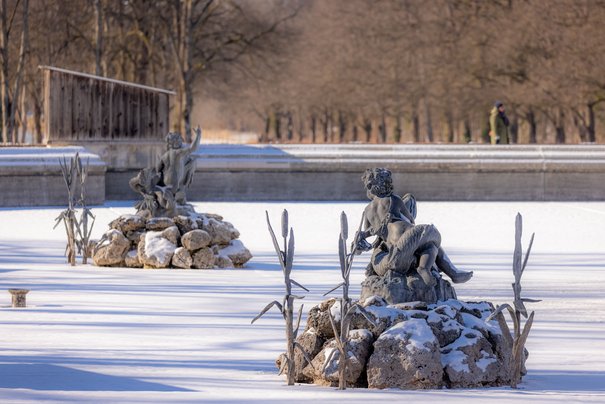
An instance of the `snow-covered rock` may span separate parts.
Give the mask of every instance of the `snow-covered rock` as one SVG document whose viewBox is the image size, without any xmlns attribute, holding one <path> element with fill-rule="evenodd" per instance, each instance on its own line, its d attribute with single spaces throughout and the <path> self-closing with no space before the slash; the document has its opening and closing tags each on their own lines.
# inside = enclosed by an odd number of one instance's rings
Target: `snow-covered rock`
<svg viewBox="0 0 605 404">
<path fill-rule="evenodd" d="M 145 229 L 146 222 L 145 218 L 139 215 L 131 214 L 124 214 L 112 221 L 109 225 L 111 229 L 115 229 L 120 231 L 121 233 L 126 234 L 127 232 Z"/>
<path fill-rule="evenodd" d="M 232 262 L 235 267 L 242 267 L 246 263 L 252 258 L 252 254 L 250 252 L 243 244 L 240 240 L 232 240 L 227 247 L 220 249 L 218 255 L 229 258 Z"/>
<path fill-rule="evenodd" d="M 397 324 L 385 331 L 374 343 L 374 351 L 369 360 L 367 370 L 368 384 L 369 388 L 390 388 L 395 387 L 405 389 L 422 389 L 439 387 L 442 383 L 443 373 L 439 344 L 430 327 L 424 319 L 413 318 Z"/>
<path fill-rule="evenodd" d="M 173 242 L 164 237 L 162 231 L 148 231 L 143 239 L 139 242 L 138 249 L 138 255 L 139 259 L 145 268 L 167 268 L 170 264 L 173 255 L 177 247 Z"/>
<path fill-rule="evenodd" d="M 371 324 L 358 309 L 351 318 L 350 327 L 367 335 L 370 341 L 374 341 L 372 354 L 358 374 L 367 376 L 367 380 L 348 380 L 349 384 L 379 388 L 425 389 L 446 387 L 455 388 L 508 385 L 510 381 L 510 369 L 511 347 L 504 337 L 496 320 L 486 321 L 495 308 L 490 302 L 463 302 L 453 298 L 433 304 L 417 301 L 389 305 L 383 297 L 373 296 L 365 299 L 361 305 L 375 324 Z M 320 352 L 312 359 L 313 366 L 307 366 L 297 380 L 303 382 L 310 380 L 320 385 L 333 385 L 337 379 L 334 373 L 336 359 L 332 358 L 324 370 L 324 365 L 332 350 L 336 349 L 332 327 L 329 320 L 329 312 L 340 330 L 340 302 L 335 299 L 329 299 L 309 309 L 306 330 L 327 341 Z M 357 375 L 357 362 L 352 361 L 353 367 Z"/>
<path fill-rule="evenodd" d="M 314 384 L 325 385 L 337 385 L 339 380 L 339 370 L 340 354 L 335 340 L 333 339 L 325 343 L 320 353 L 316 355 L 311 364 L 306 366 L 303 372 L 306 377 L 313 380 Z M 365 368 L 367 360 L 370 354 L 371 347 L 374 340 L 372 333 L 367 330 L 362 329 L 349 331 L 349 340 L 347 346 L 347 366 L 345 377 L 348 385 L 355 385 L 362 374 Z"/>
<path fill-rule="evenodd" d="M 130 247 L 130 241 L 118 230 L 112 229 L 107 231 L 100 242 L 95 247 L 93 254 L 93 261 L 95 265 L 102 266 L 112 266 L 121 264 L 124 260 L 126 254 Z"/>
</svg>

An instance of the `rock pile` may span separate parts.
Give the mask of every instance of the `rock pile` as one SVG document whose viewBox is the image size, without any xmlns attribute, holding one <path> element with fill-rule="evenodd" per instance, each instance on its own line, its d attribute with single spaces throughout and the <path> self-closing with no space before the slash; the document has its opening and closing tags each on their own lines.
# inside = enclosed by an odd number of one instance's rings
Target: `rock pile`
<svg viewBox="0 0 605 404">
<path fill-rule="evenodd" d="M 241 267 L 252 258 L 251 253 L 238 238 L 240 234 L 231 223 L 224 221 L 221 216 L 212 214 L 193 214 L 185 216 L 147 218 L 142 215 L 122 215 L 110 223 L 110 229 L 94 247 L 92 257 L 96 266 L 123 266 L 135 268 L 162 268 L 203 269 Z"/>
<path fill-rule="evenodd" d="M 376 326 L 372 325 L 359 313 L 352 319 L 348 352 L 348 371 L 346 375 L 348 384 L 356 387 L 413 389 L 450 388 L 461 388 L 508 385 L 510 381 L 511 342 L 505 339 L 496 320 L 485 321 L 495 309 L 490 302 L 467 302 L 451 299 L 433 304 L 418 302 L 389 305 L 383 298 L 375 296 L 366 299 L 362 306 L 372 316 Z M 328 315 L 329 310 L 340 327 L 340 303 L 334 299 L 330 299 L 310 309 L 306 329 L 297 339 L 312 359 L 312 364 L 308 363 L 300 352 L 296 349 L 295 370 L 297 382 L 338 386 L 338 351 L 331 356 L 331 363 L 324 363 L 336 346 Z M 279 356 L 276 365 L 280 366 L 284 356 Z"/>
</svg>

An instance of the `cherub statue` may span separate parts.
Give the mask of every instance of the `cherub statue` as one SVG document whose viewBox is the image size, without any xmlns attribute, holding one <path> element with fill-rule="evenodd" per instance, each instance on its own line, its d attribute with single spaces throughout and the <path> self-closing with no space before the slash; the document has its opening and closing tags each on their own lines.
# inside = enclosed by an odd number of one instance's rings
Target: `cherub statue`
<svg viewBox="0 0 605 404">
<path fill-rule="evenodd" d="M 141 170 L 137 176 L 129 181 L 131 188 L 142 195 L 144 199 L 135 206 L 139 210 L 149 210 L 152 216 L 162 215 L 171 217 L 178 215 L 178 207 L 187 205 L 186 190 L 191 183 L 195 169 L 195 158 L 191 156 L 199 146 L 201 138 L 201 130 L 198 126 L 195 131 L 196 135 L 194 142 L 189 147 L 183 147 L 183 142 L 179 133 L 170 132 L 166 137 L 167 150 L 162 155 L 156 167 L 151 167 Z"/>
<path fill-rule="evenodd" d="M 383 168 L 367 169 L 362 178 L 367 190 L 368 197 L 371 201 L 364 210 L 363 231 L 359 232 L 356 241 L 358 251 L 367 251 L 373 248 L 371 263 L 374 272 L 382 277 L 389 270 L 406 274 L 414 268 L 428 286 L 434 286 L 437 282 L 430 269 L 435 266 L 455 283 L 462 283 L 468 281 L 472 276 L 473 272 L 460 271 L 451 262 L 441 246 L 441 236 L 435 226 L 429 225 L 415 224 L 416 204 L 414 197 L 409 193 L 402 198 L 393 194 L 391 172 Z M 371 236 L 377 236 L 372 246 L 365 239 Z"/>
</svg>

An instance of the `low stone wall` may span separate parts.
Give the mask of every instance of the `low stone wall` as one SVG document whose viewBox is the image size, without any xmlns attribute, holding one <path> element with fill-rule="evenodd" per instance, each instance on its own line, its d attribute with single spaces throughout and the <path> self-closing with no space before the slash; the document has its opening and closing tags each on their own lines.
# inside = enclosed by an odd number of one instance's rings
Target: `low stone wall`
<svg viewBox="0 0 605 404">
<path fill-rule="evenodd" d="M 83 147 L 62 147 L 58 148 L 36 147 L 8 147 L 0 149 L 0 206 L 65 206 L 67 202 L 67 189 L 61 171 L 59 161 L 65 156 L 68 160 L 79 152 L 83 162 L 89 161 L 89 174 L 87 192 L 87 201 L 88 205 L 101 204 L 105 201 L 105 176 L 106 166 L 97 156 L 88 152 Z"/>
<path fill-rule="evenodd" d="M 605 200 L 605 145 L 554 146 L 424 145 L 202 145 L 198 152 L 197 171 L 188 195 L 190 201 L 329 200 L 366 200 L 360 177 L 366 168 L 382 166 L 392 170 L 395 189 L 401 192 L 411 192 L 420 200 L 462 201 L 466 200 L 537 201 Z M 159 143 L 144 145 L 136 154 L 132 146 L 113 143 L 94 151 L 108 159 L 106 174 L 103 158 L 86 152 L 80 147 L 24 148 L 0 148 L 0 183 L 2 187 L 0 206 L 64 205 L 66 190 L 60 173 L 59 158 L 73 155 L 78 150 L 90 159 L 89 204 L 101 203 L 105 200 L 131 200 L 139 198 L 129 187 L 128 182 L 145 164 L 153 163 L 155 152 L 161 152 Z"/>
<path fill-rule="evenodd" d="M 189 193 L 189 200 L 365 200 L 366 196 L 360 178 L 366 167 L 386 167 L 392 171 L 395 189 L 401 192 L 411 192 L 420 200 L 462 201 L 467 200 L 536 201 L 605 200 L 605 146 L 595 145 L 560 146 L 551 145 L 541 146 L 522 145 L 504 146 L 476 145 L 359 145 L 203 145 L 200 149 L 196 175 Z M 119 197 L 113 190 L 113 180 L 108 178 L 108 198 Z"/>
</svg>

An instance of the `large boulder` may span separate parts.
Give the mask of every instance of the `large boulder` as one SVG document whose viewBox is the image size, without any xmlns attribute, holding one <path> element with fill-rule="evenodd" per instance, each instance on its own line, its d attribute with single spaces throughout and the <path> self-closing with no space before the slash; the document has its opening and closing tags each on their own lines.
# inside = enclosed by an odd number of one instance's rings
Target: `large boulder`
<svg viewBox="0 0 605 404">
<path fill-rule="evenodd" d="M 190 253 L 186 248 L 182 247 L 178 247 L 175 251 L 172 260 L 172 266 L 178 268 L 187 269 L 191 268 L 193 263 L 193 259 Z"/>
<path fill-rule="evenodd" d="M 197 229 L 198 230 L 192 230 L 184 234 L 181 239 L 181 242 L 184 247 L 190 251 L 195 251 L 208 246 L 212 240 L 212 237 L 206 231 Z"/>
<path fill-rule="evenodd" d="M 438 341 L 425 319 L 413 318 L 395 325 L 380 335 L 374 344 L 374 351 L 369 360 L 367 368 L 368 386 L 372 388 L 390 388 L 395 387 L 403 389 L 420 389 L 437 388 L 442 385 L 443 373 L 441 362 L 441 356 Z"/>
<path fill-rule="evenodd" d="M 241 268 L 252 258 L 252 254 L 250 252 L 243 244 L 240 240 L 231 240 L 228 246 L 219 250 L 218 255 L 223 257 L 227 257 L 233 264 L 237 268 Z"/>
<path fill-rule="evenodd" d="M 210 218 L 206 217 L 203 221 L 202 229 L 208 232 L 212 238 L 212 244 L 228 245 L 230 241 L 238 238 L 240 234 L 231 223 Z"/>
<path fill-rule="evenodd" d="M 361 381 L 359 379 L 363 374 L 371 349 L 374 339 L 372 333 L 367 330 L 351 330 L 349 333 L 349 339 L 346 350 L 347 354 L 347 368 L 345 374 L 345 378 L 348 385 L 365 385 L 365 380 Z M 337 348 L 336 340 L 332 339 L 325 343 L 321 351 L 315 357 L 310 365 L 307 365 L 303 371 L 304 376 L 312 380 L 316 384 L 337 386 L 339 381 L 339 374 L 340 352 Z"/>
<path fill-rule="evenodd" d="M 119 230 L 121 233 L 126 234 L 129 232 L 134 231 L 145 229 L 146 223 L 145 218 L 139 215 L 125 214 L 120 216 L 111 222 L 110 221 L 109 228 Z"/>
<path fill-rule="evenodd" d="M 297 337 L 296 342 L 302 347 L 309 358 L 314 358 L 321 350 L 326 340 L 317 334 L 314 329 L 308 329 Z M 304 374 L 303 371 L 309 363 L 304 355 L 299 349 L 295 349 L 294 353 L 295 377 L 296 382 L 308 383 L 313 381 L 313 378 Z M 285 354 L 280 354 L 276 361 L 277 368 L 280 369 L 284 366 L 284 373 L 287 373 L 288 369 L 287 364 L 284 364 Z"/>
<path fill-rule="evenodd" d="M 124 260 L 124 258 L 130 247 L 130 242 L 118 229 L 112 229 L 107 231 L 100 242 L 95 247 L 93 253 L 93 261 L 96 266 L 114 266 L 122 264 Z"/>
<path fill-rule="evenodd" d="M 180 215 L 173 218 L 174 222 L 178 228 L 181 234 L 184 234 L 192 230 L 198 229 L 198 225 L 196 220 L 194 217 L 182 215 Z"/>
<path fill-rule="evenodd" d="M 144 266 L 146 268 L 166 268 L 170 265 L 172 257 L 177 247 L 173 242 L 164 237 L 162 231 L 148 231 L 138 244 L 138 256 L 140 261 Z"/>
<path fill-rule="evenodd" d="M 174 221 L 170 218 L 166 217 L 155 217 L 148 219 L 146 223 L 146 228 L 147 230 L 156 231 L 161 231 L 167 228 L 175 225 Z"/>
<path fill-rule="evenodd" d="M 138 257 L 138 251 L 135 249 L 128 251 L 126 255 L 124 260 L 125 264 L 126 267 L 133 268 L 142 268 L 143 266 Z"/>
<path fill-rule="evenodd" d="M 162 231 L 162 236 L 171 242 L 176 245 L 178 245 L 179 240 L 181 237 L 180 232 L 177 227 L 178 226 L 170 226 Z"/>
<path fill-rule="evenodd" d="M 211 249 L 206 247 L 200 249 L 193 254 L 193 260 L 192 267 L 198 269 L 210 269 L 214 268 L 215 262 L 215 256 Z"/>
</svg>

